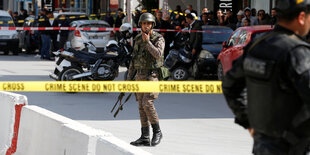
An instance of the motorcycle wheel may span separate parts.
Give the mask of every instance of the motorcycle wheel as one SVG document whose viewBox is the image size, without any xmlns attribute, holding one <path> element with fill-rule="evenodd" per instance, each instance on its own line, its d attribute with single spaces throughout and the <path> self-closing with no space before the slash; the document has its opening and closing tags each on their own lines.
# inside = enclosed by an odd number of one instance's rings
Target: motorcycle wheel
<svg viewBox="0 0 310 155">
<path fill-rule="evenodd" d="M 104 81 L 113 81 L 117 76 L 118 78 L 119 71 L 118 70 L 114 72 L 117 72 L 115 73 L 114 74 L 114 75 L 108 78 L 102 79 Z"/>
<path fill-rule="evenodd" d="M 222 81 L 224 77 L 223 68 L 221 62 L 218 62 L 217 72 L 218 80 Z"/>
<path fill-rule="evenodd" d="M 175 69 L 174 69 L 172 73 L 172 79 L 176 81 L 184 81 L 188 79 L 189 75 L 189 73 L 187 69 L 183 67 L 179 67 Z"/>
<path fill-rule="evenodd" d="M 83 73 L 83 70 L 81 68 L 77 67 L 69 67 L 67 68 L 66 68 L 60 73 L 59 78 L 58 80 L 60 81 L 81 81 L 84 79 L 82 78 L 74 80 L 72 78 L 72 76 Z"/>
</svg>

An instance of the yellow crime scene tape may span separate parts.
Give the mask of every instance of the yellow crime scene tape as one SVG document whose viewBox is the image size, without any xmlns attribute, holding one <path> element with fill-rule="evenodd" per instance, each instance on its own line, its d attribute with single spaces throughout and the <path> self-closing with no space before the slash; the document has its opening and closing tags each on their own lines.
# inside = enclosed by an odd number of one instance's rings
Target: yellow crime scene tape
<svg viewBox="0 0 310 155">
<path fill-rule="evenodd" d="M 84 18 L 88 16 L 84 15 L 81 15 L 79 16 L 74 16 L 60 17 L 59 20 L 71 19 L 80 18 Z M 89 17 L 105 16 L 109 14 L 109 13 L 102 13 L 98 14 L 90 14 Z M 182 16 L 186 16 L 188 15 L 181 12 L 170 10 L 168 10 L 168 12 L 181 15 Z M 0 21 L 0 24 L 9 23 L 9 24 L 14 23 L 14 21 Z M 18 23 L 23 23 L 27 21 L 25 20 L 17 20 L 19 21 L 15 21 Z M 160 8 L 158 9 L 152 9 L 151 11 L 155 12 L 159 10 L 163 10 Z M 110 12 L 110 16 L 111 15 L 117 15 L 117 12 Z M 46 20 L 42 18 L 37 20 L 40 22 L 42 22 Z M 147 10 L 141 10 L 142 14 L 143 13 L 147 12 Z M 35 20 L 31 19 L 32 20 L 26 20 L 30 22 L 35 22 Z M 55 20 L 55 18 L 49 18 L 50 21 Z M 138 11 L 133 11 L 130 13 L 135 13 Z M 127 14 L 127 12 L 123 12 L 121 13 Z M 198 18 L 196 15 L 195 19 L 197 20 Z"/>
<path fill-rule="evenodd" d="M 152 92 L 167 93 L 183 93 L 214 94 L 218 94 L 222 93 L 222 81 L 154 81 L 93 81 L 68 81 L 64 82 L 56 81 L 7 81 L 5 82 L 0 82 L 0 91 L 11 91 L 42 92 L 125 92 L 148 93 Z"/>
</svg>

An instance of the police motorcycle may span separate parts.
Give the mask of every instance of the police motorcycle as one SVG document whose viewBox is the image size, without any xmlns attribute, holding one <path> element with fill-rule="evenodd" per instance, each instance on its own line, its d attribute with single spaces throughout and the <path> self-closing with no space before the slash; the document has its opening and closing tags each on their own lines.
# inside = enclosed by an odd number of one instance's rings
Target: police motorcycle
<svg viewBox="0 0 310 155">
<path fill-rule="evenodd" d="M 190 75 L 190 71 L 192 67 L 194 61 L 193 60 L 193 56 L 188 43 L 187 44 L 189 37 L 189 33 L 185 32 L 177 32 L 177 33 L 174 40 L 170 45 L 170 49 L 171 49 L 164 62 L 164 66 L 169 69 L 172 79 L 176 81 L 183 81 L 188 79 Z M 182 30 L 188 30 L 186 29 L 188 28 L 184 29 Z"/>
<path fill-rule="evenodd" d="M 96 53 L 96 47 L 90 42 L 84 42 L 85 48 L 80 51 L 70 48 L 66 50 L 60 50 L 56 52 L 53 52 L 55 55 L 56 66 L 53 73 L 49 74 L 51 78 L 57 81 L 79 81 L 88 80 L 105 81 L 114 80 L 118 75 L 120 65 L 126 66 L 128 69 L 131 58 L 132 48 L 127 40 L 132 36 L 132 28 L 130 24 L 126 23 L 121 26 L 120 31 L 123 37 L 117 42 L 114 40 L 110 40 L 108 43 L 105 51 L 101 53 Z"/>
</svg>

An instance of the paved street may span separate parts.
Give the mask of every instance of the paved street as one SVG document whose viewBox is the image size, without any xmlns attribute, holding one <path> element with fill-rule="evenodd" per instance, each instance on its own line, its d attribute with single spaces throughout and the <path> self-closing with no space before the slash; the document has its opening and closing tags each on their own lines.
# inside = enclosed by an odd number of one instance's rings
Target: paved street
<svg viewBox="0 0 310 155">
<path fill-rule="evenodd" d="M 190 155 L 247 155 L 251 154 L 252 144 L 252 140 L 247 131 L 233 123 L 233 116 L 226 104 L 223 95 L 219 94 L 205 95 L 207 94 L 161 94 L 159 99 L 155 103 L 160 119 L 160 123 L 163 133 L 163 139 L 161 145 L 154 147 L 143 147 L 141 148 L 155 155 Z M 30 104 L 39 106 L 91 126 L 97 128 L 110 132 L 117 137 L 127 142 L 137 139 L 140 135 L 140 126 L 138 108 L 137 104 L 133 98 L 126 104 L 123 111 L 121 111 L 116 119 L 113 116 L 110 111 L 117 98 L 118 93 L 54 93 L 38 92 L 34 93 L 26 92 L 18 92 L 27 96 Z M 6 56 L 0 55 L 0 81 L 53 81 L 48 76 L 49 72 L 53 71 L 55 62 L 51 61 L 41 60 L 33 55 L 20 54 L 19 56 Z M 118 80 L 122 80 L 125 69 L 121 68 Z"/>
</svg>

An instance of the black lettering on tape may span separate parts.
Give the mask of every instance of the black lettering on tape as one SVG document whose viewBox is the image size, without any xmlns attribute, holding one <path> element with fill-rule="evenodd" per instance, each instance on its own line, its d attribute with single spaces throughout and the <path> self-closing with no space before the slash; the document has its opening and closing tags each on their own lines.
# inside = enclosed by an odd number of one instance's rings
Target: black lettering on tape
<svg viewBox="0 0 310 155">
<path fill-rule="evenodd" d="M 103 91 L 106 92 L 110 92 L 115 91 L 115 84 L 104 84 L 102 85 L 103 87 Z"/>
<path fill-rule="evenodd" d="M 185 85 L 183 85 L 183 91 L 184 93 L 188 92 L 187 86 Z"/>
<path fill-rule="evenodd" d="M 137 92 L 141 89 L 139 89 L 139 85 L 137 84 L 135 84 L 135 89 Z"/>
<path fill-rule="evenodd" d="M 212 85 L 207 85 L 205 86 L 206 90 L 206 93 L 214 93 L 214 85 L 210 84 Z"/>
<path fill-rule="evenodd" d="M 122 87 L 123 85 L 122 84 L 118 84 L 118 90 L 120 91 L 124 91 L 124 88 Z"/>
<path fill-rule="evenodd" d="M 180 92 L 180 85 L 176 84 L 160 84 L 159 87 L 160 92 L 164 92 L 175 93 Z"/>
<path fill-rule="evenodd" d="M 88 84 L 84 84 L 78 83 L 79 84 L 75 83 L 72 83 L 74 84 L 69 84 L 69 91 L 78 92 L 89 92 L 89 85 Z"/>
<path fill-rule="evenodd" d="M 92 84 L 92 88 L 91 86 L 92 90 L 92 91 L 96 92 L 100 92 L 101 90 L 101 85 L 99 84 Z"/>
<path fill-rule="evenodd" d="M 140 92 L 142 87 L 149 87 L 146 85 L 142 85 L 142 83 L 126 83 L 128 82 L 118 84 L 112 83 L 108 83 L 110 84 L 100 82 L 96 83 L 78 83 L 80 82 L 72 83 L 59 83 L 48 82 L 44 83 L 44 87 L 44 91 L 75 92 L 130 92 Z M 191 84 L 183 83 L 185 84 L 179 83 L 171 83 L 169 84 L 159 84 L 158 89 L 159 87 L 159 92 L 170 93 L 222 93 L 222 88 L 221 84 L 216 83 L 206 84 L 201 84 L 197 83 Z M 25 88 L 29 91 L 35 91 L 35 89 L 30 88 L 26 88 L 24 82 L 5 82 L 0 86 L 5 91 L 26 91 Z M 150 89 L 155 89 L 154 87 Z"/>
<path fill-rule="evenodd" d="M 50 83 L 46 83 L 45 86 L 45 90 L 48 91 L 66 91 L 66 85 L 65 84 L 57 83 L 56 84 Z"/>
<path fill-rule="evenodd" d="M 118 84 L 118 90 L 122 92 L 138 92 L 139 90 L 139 85 L 137 84 Z"/>
<path fill-rule="evenodd" d="M 199 93 L 202 93 L 203 91 L 203 86 L 200 84 L 184 84 L 183 87 L 183 92 Z"/>
<path fill-rule="evenodd" d="M 218 93 L 222 92 L 222 86 L 221 85 L 217 85 L 217 91 Z"/>
<path fill-rule="evenodd" d="M 25 88 L 24 84 L 22 82 L 21 84 L 21 90 L 24 90 Z"/>
<path fill-rule="evenodd" d="M 23 83 L 4 83 L 3 86 L 3 90 L 8 91 L 24 91 L 25 87 Z"/>
</svg>

